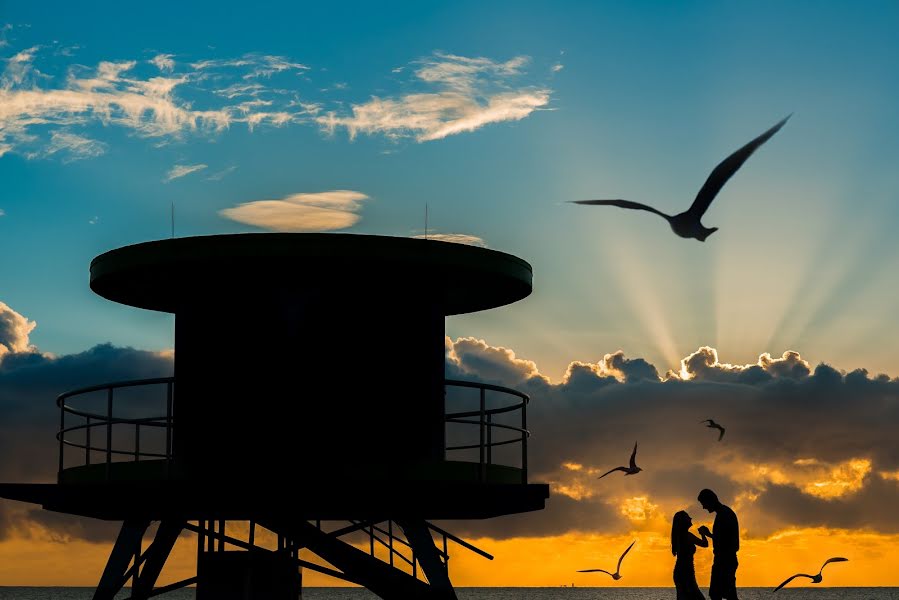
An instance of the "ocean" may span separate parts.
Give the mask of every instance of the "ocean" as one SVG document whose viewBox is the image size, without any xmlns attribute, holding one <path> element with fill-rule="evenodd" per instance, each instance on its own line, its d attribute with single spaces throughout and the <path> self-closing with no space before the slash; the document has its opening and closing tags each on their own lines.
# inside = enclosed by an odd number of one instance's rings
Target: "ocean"
<svg viewBox="0 0 899 600">
<path fill-rule="evenodd" d="M 458 600 L 549 600 L 553 599 L 574 600 L 676 600 L 674 588 L 593 588 L 585 587 L 559 588 L 457 588 Z M 862 588 L 804 587 L 803 588 L 783 589 L 773 596 L 770 588 L 742 588 L 738 590 L 741 600 L 899 600 L 899 588 Z M 50 587 L 0 587 L 0 600 L 91 600 L 94 588 Z M 377 600 L 377 596 L 365 590 L 356 588 L 304 588 L 302 600 Z M 172 592 L 159 597 L 174 600 L 193 600 L 195 594 L 191 588 Z M 124 598 L 130 594 L 127 589 L 119 597 Z"/>
</svg>

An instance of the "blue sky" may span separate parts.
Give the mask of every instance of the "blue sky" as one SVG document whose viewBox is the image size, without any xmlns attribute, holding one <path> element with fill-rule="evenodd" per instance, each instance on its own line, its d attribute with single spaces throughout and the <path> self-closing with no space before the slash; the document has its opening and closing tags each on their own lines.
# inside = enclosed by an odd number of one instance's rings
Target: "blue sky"
<svg viewBox="0 0 899 600">
<path fill-rule="evenodd" d="M 139 5 L 0 2 L 2 88 L 0 94 L 0 300 L 38 324 L 30 341 L 45 352 L 69 354 L 105 341 L 152 350 L 172 347 L 171 318 L 113 304 L 93 295 L 86 285 L 90 258 L 113 247 L 170 236 L 169 210 L 175 202 L 177 236 L 267 230 L 252 224 L 286 209 L 292 226 L 323 214 L 338 218 L 324 225 L 340 231 L 406 236 L 422 233 L 426 202 L 432 231 L 476 237 L 489 247 L 519 255 L 535 267 L 535 294 L 512 307 L 447 320 L 449 336 L 476 336 L 535 361 L 548 376 L 558 379 L 571 360 L 595 360 L 618 349 L 668 368 L 703 344 L 716 347 L 723 361 L 749 364 L 761 354 L 797 350 L 810 361 L 899 375 L 899 327 L 895 322 L 899 176 L 893 163 L 899 152 L 899 75 L 895 68 L 899 6 L 890 2 L 850 3 L 445 3 L 231 6 L 209 3 Z M 793 117 L 722 190 L 703 222 L 721 229 L 705 243 L 675 238 L 662 220 L 644 213 L 563 204 L 567 200 L 616 196 L 648 203 L 670 213 L 686 208 L 712 168 L 728 154 L 791 112 Z"/>
</svg>

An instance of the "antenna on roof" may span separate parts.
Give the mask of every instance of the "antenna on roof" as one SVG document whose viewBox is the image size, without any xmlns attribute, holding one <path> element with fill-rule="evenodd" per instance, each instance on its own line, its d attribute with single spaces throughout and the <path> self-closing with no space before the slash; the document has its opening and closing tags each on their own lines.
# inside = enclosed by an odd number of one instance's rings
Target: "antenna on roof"
<svg viewBox="0 0 899 600">
<path fill-rule="evenodd" d="M 428 237 L 428 205 L 426 202 L 425 211 L 425 238 L 427 241 Z"/>
<path fill-rule="evenodd" d="M 175 234 L 175 205 L 174 200 L 172 200 L 171 205 L 171 236 L 174 240 Z"/>
</svg>

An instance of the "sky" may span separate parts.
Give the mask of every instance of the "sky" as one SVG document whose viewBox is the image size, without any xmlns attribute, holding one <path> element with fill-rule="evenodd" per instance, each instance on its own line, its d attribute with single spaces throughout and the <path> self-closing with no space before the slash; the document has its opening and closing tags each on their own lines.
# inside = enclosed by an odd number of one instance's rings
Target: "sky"
<svg viewBox="0 0 899 600">
<path fill-rule="evenodd" d="M 779 571 L 809 570 L 828 556 L 854 551 L 850 564 L 828 566 L 828 583 L 850 585 L 899 585 L 892 573 L 899 523 L 889 514 L 899 492 L 899 449 L 891 433 L 899 423 L 899 324 L 896 320 L 899 200 L 899 73 L 895 68 L 899 6 L 892 2 L 620 3 L 615 2 L 345 3 L 340 5 L 214 4 L 13 3 L 0 0 L 0 404 L 8 434 L 0 436 L 1 456 L 29 456 L 0 465 L 2 481 L 53 479 L 53 397 L 65 389 L 109 380 L 171 374 L 173 340 L 172 316 L 115 305 L 87 288 L 90 259 L 118 246 L 171 237 L 261 231 L 324 231 L 415 237 L 428 235 L 512 253 L 534 266 L 534 292 L 514 305 L 446 320 L 448 371 L 524 389 L 533 396 L 532 480 L 550 482 L 552 496 L 543 513 L 458 526 L 498 559 L 454 558 L 452 577 L 460 585 L 606 585 L 607 580 L 573 579 L 575 569 L 610 566 L 634 538 L 632 585 L 670 585 L 671 557 L 665 547 L 672 513 L 685 507 L 698 523 L 709 520 L 694 501 L 697 490 L 714 485 L 741 516 L 744 539 L 740 578 L 747 585 L 777 584 Z M 109 532 L 75 521 L 64 523 L 5 501 L 0 507 L 0 584 L 94 584 L 109 550 Z M 685 210 L 717 162 L 789 114 L 791 119 L 724 186 L 702 221 L 720 229 L 704 243 L 675 237 L 663 220 L 648 213 L 568 204 L 569 200 L 624 197 L 672 213 Z M 647 471 L 620 481 L 595 476 L 625 460 L 636 436 Z M 712 416 L 729 428 L 720 445 L 697 421 Z M 50 578 L 37 564 L 48 555 L 62 568 Z M 265 321 L 235 312 L 236 325 L 264 327 Z M 699 552 L 697 574 L 708 574 L 708 556 Z M 676 436 L 668 431 L 673 418 L 686 428 Z M 60 539 L 88 550 L 71 554 Z"/>
</svg>

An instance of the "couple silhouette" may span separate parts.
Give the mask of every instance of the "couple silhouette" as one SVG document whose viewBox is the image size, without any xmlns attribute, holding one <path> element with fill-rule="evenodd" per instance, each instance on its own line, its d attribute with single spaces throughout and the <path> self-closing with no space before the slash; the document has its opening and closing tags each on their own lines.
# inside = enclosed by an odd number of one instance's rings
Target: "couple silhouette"
<svg viewBox="0 0 899 600">
<path fill-rule="evenodd" d="M 714 557 L 709 588 L 709 600 L 739 600 L 736 591 L 735 577 L 738 564 L 736 555 L 739 548 L 739 529 L 737 517 L 732 509 L 722 504 L 713 490 L 703 489 L 697 497 L 704 510 L 716 514 L 712 531 L 703 525 L 698 529 L 701 539 L 689 531 L 693 521 L 686 511 L 679 511 L 674 515 L 671 535 L 672 553 L 676 558 L 673 576 L 677 594 L 677 600 L 705 600 L 696 581 L 693 557 L 697 546 L 705 548 L 709 546 L 708 538 L 712 540 Z"/>
</svg>

